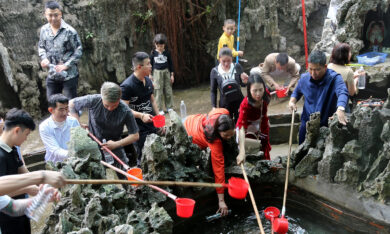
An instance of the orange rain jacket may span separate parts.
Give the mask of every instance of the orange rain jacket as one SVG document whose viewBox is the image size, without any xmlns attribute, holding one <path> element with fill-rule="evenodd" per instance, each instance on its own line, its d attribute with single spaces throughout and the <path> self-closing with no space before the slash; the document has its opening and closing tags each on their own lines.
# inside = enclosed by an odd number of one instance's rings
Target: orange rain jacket
<svg viewBox="0 0 390 234">
<path fill-rule="evenodd" d="M 217 138 L 211 143 L 207 141 L 204 133 L 204 129 L 206 125 L 210 125 L 214 127 L 215 122 L 220 115 L 224 114 L 229 115 L 229 111 L 224 108 L 216 108 L 207 114 L 201 114 L 191 115 L 186 118 L 184 125 L 188 134 L 193 137 L 193 143 L 198 145 L 202 149 L 209 147 L 211 151 L 211 161 L 216 183 L 225 183 L 224 161 L 223 148 L 221 139 Z M 224 193 L 224 188 L 216 188 L 217 193 Z"/>
</svg>

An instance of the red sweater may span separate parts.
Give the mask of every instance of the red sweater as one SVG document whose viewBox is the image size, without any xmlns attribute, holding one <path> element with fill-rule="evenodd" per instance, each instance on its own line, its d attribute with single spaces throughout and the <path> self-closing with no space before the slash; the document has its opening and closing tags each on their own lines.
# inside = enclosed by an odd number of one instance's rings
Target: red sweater
<svg viewBox="0 0 390 234">
<path fill-rule="evenodd" d="M 245 97 L 240 106 L 239 113 L 239 117 L 237 122 L 236 127 L 240 128 L 244 127 L 246 134 L 249 127 L 251 125 L 257 128 L 259 123 L 261 122 L 260 131 L 254 132 L 257 135 L 261 134 L 262 151 L 263 151 L 266 159 L 270 161 L 270 154 L 271 146 L 269 142 L 269 130 L 270 128 L 269 123 L 269 119 L 267 115 L 267 103 L 263 100 L 263 107 L 261 111 L 260 108 L 253 107 L 248 101 L 249 98 Z"/>
<path fill-rule="evenodd" d="M 193 143 L 198 145 L 202 149 L 209 147 L 211 151 L 211 161 L 216 183 L 225 183 L 224 161 L 223 148 L 221 139 L 216 139 L 211 143 L 206 140 L 204 133 L 204 129 L 207 124 L 214 126 L 216 120 L 220 115 L 224 114 L 229 115 L 229 110 L 222 108 L 216 108 L 208 113 L 208 115 L 204 114 L 191 115 L 186 118 L 184 125 L 188 134 L 193 137 Z M 217 193 L 224 193 L 224 188 L 216 188 Z"/>
</svg>

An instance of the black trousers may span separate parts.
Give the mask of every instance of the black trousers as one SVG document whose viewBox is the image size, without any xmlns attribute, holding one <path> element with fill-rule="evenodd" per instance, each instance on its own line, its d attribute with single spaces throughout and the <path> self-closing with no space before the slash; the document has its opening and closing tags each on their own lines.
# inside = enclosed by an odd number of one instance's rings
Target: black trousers
<svg viewBox="0 0 390 234">
<path fill-rule="evenodd" d="M 77 92 L 78 82 L 79 77 L 77 75 L 77 77 L 64 81 L 59 81 L 52 79 L 46 79 L 46 88 L 47 100 L 51 95 L 64 92 L 64 95 L 70 99 L 74 98 L 77 96 Z"/>
</svg>

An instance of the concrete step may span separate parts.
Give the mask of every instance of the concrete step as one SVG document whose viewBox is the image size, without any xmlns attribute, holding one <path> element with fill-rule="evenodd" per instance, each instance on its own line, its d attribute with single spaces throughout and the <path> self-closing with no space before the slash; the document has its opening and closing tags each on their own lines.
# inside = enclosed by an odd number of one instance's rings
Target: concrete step
<svg viewBox="0 0 390 234">
<path fill-rule="evenodd" d="M 271 125 L 276 124 L 292 123 L 291 122 L 291 114 L 273 114 L 268 116 L 270 121 Z M 297 113 L 295 113 L 295 117 L 294 121 L 295 123 L 299 123 L 300 121 L 300 115 Z"/>
<path fill-rule="evenodd" d="M 288 143 L 289 141 L 290 129 L 291 123 L 284 123 L 282 124 L 271 124 L 270 127 L 270 137 L 269 137 L 271 145 L 276 144 Z M 296 123 L 294 123 L 293 133 L 293 137 L 292 141 L 295 145 L 298 141 L 298 135 L 297 135 L 299 130 L 300 122 Z"/>
<path fill-rule="evenodd" d="M 26 163 L 27 168 L 30 172 L 40 170 L 45 170 L 45 166 L 46 164 L 44 160 L 43 161 L 37 162 L 30 164 L 28 164 Z"/>
</svg>

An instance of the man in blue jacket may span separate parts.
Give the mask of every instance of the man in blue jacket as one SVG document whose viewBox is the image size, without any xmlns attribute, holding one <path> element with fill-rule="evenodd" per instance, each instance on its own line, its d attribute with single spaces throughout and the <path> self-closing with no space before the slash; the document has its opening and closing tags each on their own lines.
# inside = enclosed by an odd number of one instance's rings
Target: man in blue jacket
<svg viewBox="0 0 390 234">
<path fill-rule="evenodd" d="M 289 107 L 292 110 L 296 110 L 296 102 L 303 96 L 305 97 L 302 115 L 301 116 L 301 125 L 299 131 L 299 144 L 304 143 L 306 132 L 306 123 L 309 119 L 311 113 L 320 112 L 321 114 L 320 126 L 328 126 L 328 118 L 330 117 L 336 112 L 338 119 L 341 124 L 346 125 L 347 121 L 345 115 L 345 108 L 348 102 L 348 90 L 340 74 L 330 69 L 327 69 L 326 61 L 326 57 L 324 53 L 320 51 L 313 51 L 308 58 L 308 73 L 302 74 L 297 86 L 290 98 Z"/>
</svg>

